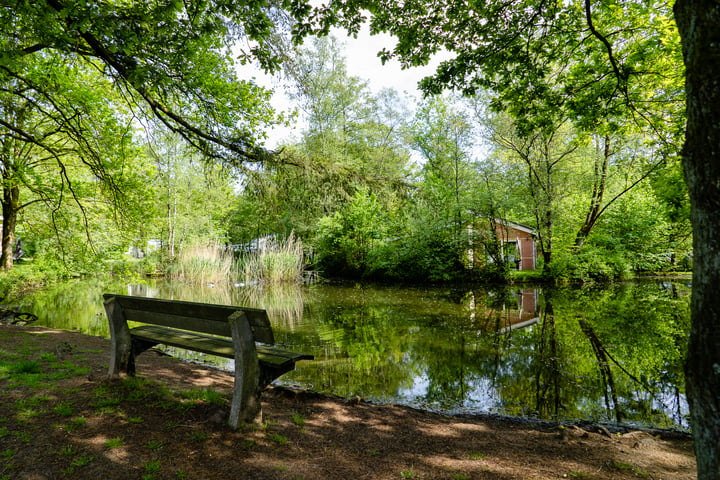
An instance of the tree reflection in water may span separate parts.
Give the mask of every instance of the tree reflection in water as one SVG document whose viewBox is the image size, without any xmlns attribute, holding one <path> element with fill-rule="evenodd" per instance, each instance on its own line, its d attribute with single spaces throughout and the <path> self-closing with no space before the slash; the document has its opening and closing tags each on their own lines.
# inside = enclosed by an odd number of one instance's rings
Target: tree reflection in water
<svg viewBox="0 0 720 480">
<path fill-rule="evenodd" d="M 23 308 L 37 314 L 39 324 L 108 337 L 101 299 L 103 292 L 109 292 L 264 308 L 268 310 L 278 340 L 289 347 L 314 354 L 317 360 L 304 363 L 281 380 L 313 390 L 381 402 L 395 402 L 447 412 L 489 412 L 553 419 L 580 419 L 629 422 L 662 427 L 686 427 L 682 366 L 689 321 L 689 286 L 679 282 L 637 282 L 598 288 L 416 288 L 363 285 L 317 285 L 280 289 L 276 288 L 220 286 L 199 287 L 153 280 L 134 286 L 119 283 L 104 285 L 96 281 L 70 282 L 27 298 Z M 214 362 L 213 358 L 196 358 L 186 351 L 172 351 L 183 358 Z"/>
</svg>

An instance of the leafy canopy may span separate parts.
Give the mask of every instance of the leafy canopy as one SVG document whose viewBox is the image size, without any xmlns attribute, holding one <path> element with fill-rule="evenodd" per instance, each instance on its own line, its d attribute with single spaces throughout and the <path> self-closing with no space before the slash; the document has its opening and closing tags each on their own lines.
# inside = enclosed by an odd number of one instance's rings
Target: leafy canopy
<svg viewBox="0 0 720 480">
<path fill-rule="evenodd" d="M 676 148 L 684 126 L 683 104 L 684 96 L 681 48 L 670 5 L 666 1 L 550 2 L 539 0 L 449 0 L 408 0 L 401 2 L 390 0 L 331 0 L 327 9 L 318 9 L 317 16 L 295 27 L 299 36 L 321 31 L 336 22 L 356 34 L 364 20 L 369 22 L 371 33 L 388 32 L 398 40 L 392 50 L 384 49 L 379 55 L 383 61 L 394 58 L 406 67 L 425 65 L 437 52 L 448 51 L 453 57 L 441 63 L 435 74 L 424 79 L 420 86 L 426 94 L 436 94 L 449 87 L 471 96 L 482 89 L 494 92 L 494 108 L 507 110 L 519 120 L 523 131 L 531 131 L 562 114 L 588 130 L 605 124 L 614 130 L 633 121 L 651 129 L 662 142 Z"/>
<path fill-rule="evenodd" d="M 269 93 L 252 82 L 238 78 L 236 56 L 243 63 L 256 60 L 267 71 L 279 67 L 280 57 L 274 42 L 276 31 L 286 24 L 286 15 L 270 1 L 253 2 L 239 6 L 229 1 L 198 1 L 126 2 L 122 1 L 82 2 L 55 0 L 32 2 L 4 0 L 0 3 L 0 22 L 4 27 L 0 37 L 0 89 L 22 99 L 30 92 L 37 92 L 45 98 L 35 109 L 49 116 L 71 116 L 71 107 L 57 102 L 54 92 L 28 74 L 32 64 L 53 56 L 66 63 L 76 63 L 92 68 L 98 76 L 112 80 L 112 86 L 134 110 L 135 114 L 148 113 L 210 157 L 236 163 L 262 160 L 267 154 L 258 141 L 263 126 L 275 120 L 268 103 Z M 38 140 L 30 131 L 18 131 L 27 139 Z M 84 86 L 78 81 L 76 88 L 81 92 Z"/>
</svg>

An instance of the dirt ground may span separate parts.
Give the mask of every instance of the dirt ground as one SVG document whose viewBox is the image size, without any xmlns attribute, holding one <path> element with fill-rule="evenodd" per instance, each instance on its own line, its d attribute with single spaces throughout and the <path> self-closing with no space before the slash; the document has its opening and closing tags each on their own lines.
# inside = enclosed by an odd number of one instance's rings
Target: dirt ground
<svg viewBox="0 0 720 480">
<path fill-rule="evenodd" d="M 256 430 L 234 431 L 225 425 L 232 374 L 185 363 L 152 351 L 138 357 L 138 376 L 147 381 L 107 380 L 109 340 L 49 328 L 4 326 L 0 326 L 0 479 L 216 479 L 418 479 L 614 479 L 643 478 L 676 480 L 696 478 L 696 467 L 690 437 L 681 434 L 640 432 L 612 433 L 594 427 L 536 423 L 492 417 L 450 417 L 393 405 L 377 405 L 271 386 L 262 395 L 264 426 Z"/>
</svg>

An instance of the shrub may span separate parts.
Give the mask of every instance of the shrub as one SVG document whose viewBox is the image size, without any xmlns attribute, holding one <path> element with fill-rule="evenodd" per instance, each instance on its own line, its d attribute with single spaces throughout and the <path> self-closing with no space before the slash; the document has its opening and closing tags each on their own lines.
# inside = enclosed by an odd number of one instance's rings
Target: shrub
<svg viewBox="0 0 720 480">
<path fill-rule="evenodd" d="M 557 281 L 575 283 L 609 282 L 623 278 L 629 273 L 630 268 L 628 263 L 621 255 L 588 248 L 577 254 L 560 254 L 549 264 L 545 266 L 544 277 Z"/>
<path fill-rule="evenodd" d="M 444 282 L 455 281 L 465 279 L 468 273 L 463 263 L 467 243 L 465 239 L 454 234 L 453 229 L 436 229 L 436 230 L 420 232 L 388 243 L 380 248 L 373 249 L 369 254 L 365 276 L 390 280 Z"/>
</svg>

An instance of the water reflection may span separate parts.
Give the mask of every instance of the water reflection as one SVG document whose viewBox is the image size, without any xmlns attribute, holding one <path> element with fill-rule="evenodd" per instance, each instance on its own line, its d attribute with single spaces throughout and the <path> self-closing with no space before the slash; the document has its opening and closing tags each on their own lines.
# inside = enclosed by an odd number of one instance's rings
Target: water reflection
<svg viewBox="0 0 720 480">
<path fill-rule="evenodd" d="M 381 402 L 394 402 L 448 412 L 490 412 L 554 419 L 585 419 L 645 424 L 660 427 L 686 427 L 682 366 L 689 323 L 689 286 L 677 282 L 624 284 L 602 289 L 467 288 L 402 288 L 361 285 L 278 288 L 239 288 L 201 287 L 153 280 L 141 285 L 99 285 L 95 282 L 72 282 L 28 299 L 42 324 L 108 337 L 101 296 L 105 292 L 254 307 L 267 309 L 278 341 L 289 348 L 314 354 L 316 361 L 300 363 L 297 370 L 282 377 L 281 382 L 298 384 L 308 389 Z M 225 368 L 232 368 L 226 360 L 214 359 L 191 352 L 173 351 L 177 356 L 198 361 L 213 361 Z"/>
</svg>

